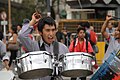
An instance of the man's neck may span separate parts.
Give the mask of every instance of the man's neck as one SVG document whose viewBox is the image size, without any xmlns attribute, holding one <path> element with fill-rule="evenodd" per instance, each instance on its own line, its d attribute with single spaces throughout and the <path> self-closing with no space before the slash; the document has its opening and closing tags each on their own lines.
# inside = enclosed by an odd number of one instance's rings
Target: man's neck
<svg viewBox="0 0 120 80">
<path fill-rule="evenodd" d="M 84 41 L 84 38 L 78 38 L 79 41 Z"/>
</svg>

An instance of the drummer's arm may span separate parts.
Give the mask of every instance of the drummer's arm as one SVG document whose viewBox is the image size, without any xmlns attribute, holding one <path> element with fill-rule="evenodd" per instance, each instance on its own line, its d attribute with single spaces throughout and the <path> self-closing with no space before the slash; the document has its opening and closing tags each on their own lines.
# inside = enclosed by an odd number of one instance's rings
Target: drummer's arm
<svg viewBox="0 0 120 80">
<path fill-rule="evenodd" d="M 9 70 L 9 57 L 11 57 L 7 54 L 6 50 L 6 46 L 1 40 L 0 45 L 0 51 L 3 63 L 7 70 Z"/>
<path fill-rule="evenodd" d="M 112 17 L 106 16 L 106 19 L 103 24 L 101 30 L 102 35 L 107 39 L 108 39 L 110 35 L 106 32 L 106 29 L 110 20 L 112 19 Z"/>
<path fill-rule="evenodd" d="M 38 22 L 40 18 L 38 19 L 35 18 L 36 13 L 35 12 L 32 16 L 32 20 L 28 23 L 30 24 L 23 25 L 22 29 L 21 30 L 20 32 L 19 30 L 18 37 L 22 44 L 27 50 L 28 51 L 34 51 L 33 48 L 34 50 L 34 45 L 33 47 L 34 42 L 33 39 L 32 41 L 28 35 L 32 33 L 34 29 L 34 25 Z"/>
<path fill-rule="evenodd" d="M 33 27 L 28 24 L 25 25 L 24 24 L 22 28 L 20 32 L 19 30 L 18 37 L 18 38 L 22 44 L 27 50 L 28 51 L 33 51 L 33 45 L 32 47 L 33 39 L 32 41 L 28 35 L 32 33 L 33 31 Z"/>
</svg>

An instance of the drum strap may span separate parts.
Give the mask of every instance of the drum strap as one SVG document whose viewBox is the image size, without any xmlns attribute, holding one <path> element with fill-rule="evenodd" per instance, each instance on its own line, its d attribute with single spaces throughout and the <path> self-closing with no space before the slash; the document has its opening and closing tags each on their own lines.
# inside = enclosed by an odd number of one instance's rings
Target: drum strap
<svg viewBox="0 0 120 80">
<path fill-rule="evenodd" d="M 59 43 L 55 41 L 54 41 L 53 45 L 53 49 L 54 55 L 56 60 L 58 60 L 59 48 Z"/>
<path fill-rule="evenodd" d="M 86 41 L 86 50 L 88 54 L 88 34 L 87 32 L 85 37 Z"/>
<path fill-rule="evenodd" d="M 56 60 L 58 60 L 59 48 L 59 43 L 55 41 L 54 41 L 53 45 L 53 49 L 54 55 Z M 43 43 L 41 47 L 40 45 L 40 41 L 38 41 L 39 49 L 42 51 L 46 51 L 44 43 Z"/>
<path fill-rule="evenodd" d="M 46 51 L 45 48 L 44 42 L 41 47 L 40 45 L 40 41 L 38 41 L 39 49 L 42 51 Z"/>
</svg>

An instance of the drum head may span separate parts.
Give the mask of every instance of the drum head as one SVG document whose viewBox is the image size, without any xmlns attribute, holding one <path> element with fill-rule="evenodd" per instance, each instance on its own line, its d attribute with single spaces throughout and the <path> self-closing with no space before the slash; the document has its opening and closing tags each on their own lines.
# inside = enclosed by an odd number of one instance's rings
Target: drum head
<svg viewBox="0 0 120 80">
<path fill-rule="evenodd" d="M 89 70 L 77 69 L 73 69 L 75 70 L 71 70 L 63 71 L 61 74 L 66 77 L 85 77 L 90 75 L 94 73 L 93 72 Z"/>
<path fill-rule="evenodd" d="M 19 78 L 24 79 L 34 79 L 44 77 L 50 75 L 52 75 L 50 74 L 54 71 L 53 70 L 48 68 L 44 68 L 42 69 L 37 69 L 28 71 L 20 74 L 19 77 Z"/>
</svg>

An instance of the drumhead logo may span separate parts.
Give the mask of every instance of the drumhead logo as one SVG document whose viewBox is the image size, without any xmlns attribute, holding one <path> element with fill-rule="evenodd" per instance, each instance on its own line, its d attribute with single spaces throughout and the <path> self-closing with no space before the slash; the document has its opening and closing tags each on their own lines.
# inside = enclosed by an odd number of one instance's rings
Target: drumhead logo
<svg viewBox="0 0 120 80">
<path fill-rule="evenodd" d="M 84 60 L 80 59 L 73 59 L 75 58 L 67 60 L 64 62 L 69 63 L 78 63 L 87 64 L 91 64 L 91 60 L 87 59 L 82 59 Z"/>
</svg>

